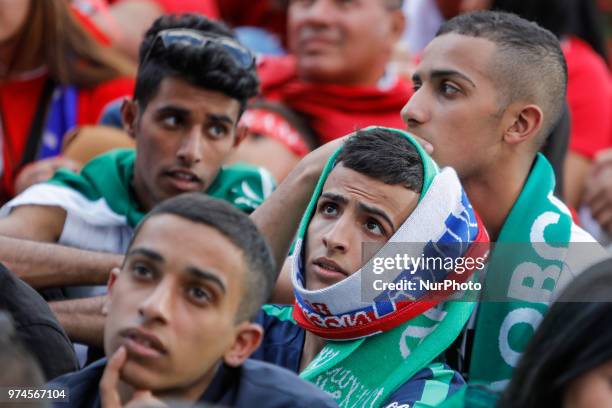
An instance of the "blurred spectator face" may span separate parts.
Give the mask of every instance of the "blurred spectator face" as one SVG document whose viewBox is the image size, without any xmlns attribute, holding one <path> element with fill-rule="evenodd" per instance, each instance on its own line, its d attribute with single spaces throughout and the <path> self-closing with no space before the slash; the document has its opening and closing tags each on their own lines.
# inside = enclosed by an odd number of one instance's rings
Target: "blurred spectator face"
<svg viewBox="0 0 612 408">
<path fill-rule="evenodd" d="M 275 139 L 259 133 L 249 132 L 245 139 L 230 157 L 227 162 L 228 164 L 241 163 L 246 163 L 264 168 L 270 172 L 276 182 L 279 183 L 285 178 L 300 160 L 301 156 L 297 155 L 281 142 Z"/>
<path fill-rule="evenodd" d="M 288 32 L 291 51 L 297 56 L 299 76 L 307 80 L 317 82 L 328 82 L 352 85 L 375 85 L 383 74 L 385 66 L 389 60 L 393 46 L 404 30 L 404 19 L 401 9 L 390 9 L 388 0 L 292 0 L 289 7 Z"/>
<path fill-rule="evenodd" d="M 612 406 L 612 388 L 610 384 L 612 383 L 612 361 L 604 364 L 582 375 L 574 380 L 569 386 L 565 394 L 563 408 L 576 408 L 607 407 Z"/>
<path fill-rule="evenodd" d="M 489 40 L 454 34 L 448 34 L 435 38 L 426 48 L 421 61 L 413 77 L 415 92 L 402 110 L 402 116 L 407 126 L 407 130 L 432 144 L 434 148 L 433 157 L 441 166 L 453 166 L 463 180 L 479 174 L 482 169 L 489 168 L 500 159 L 502 137 L 505 124 L 509 124 L 500 108 L 500 98 L 490 68 L 497 46 Z"/>
<path fill-rule="evenodd" d="M 322 193 L 318 200 L 314 215 L 308 226 L 305 255 L 306 280 L 309 290 L 318 290 L 332 285 L 341 281 L 354 273 L 363 266 L 362 246 L 364 242 L 375 243 L 382 247 L 392 236 L 417 206 L 419 194 L 400 184 L 391 185 L 365 175 L 346 167 L 341 162 L 333 170 L 324 184 Z"/>
<path fill-rule="evenodd" d="M 17 33 L 25 21 L 29 8 L 30 0 L 0 0 L 0 46 L 4 41 L 8 40 Z"/>
<path fill-rule="evenodd" d="M 193 222 L 172 214 L 160 214 L 149 218 L 142 226 L 128 252 L 120 273 L 114 269 L 109 285 L 108 313 L 105 329 L 105 353 L 110 357 L 121 345 L 126 348 L 128 357 L 121 371 L 121 378 L 135 388 L 151 390 L 159 396 L 168 396 L 201 384 L 205 388 L 214 374 L 218 363 L 222 361 L 236 367 L 245 359 L 244 348 L 250 342 L 244 339 L 246 326 L 253 326 L 247 321 L 239 322 L 237 315 L 242 297 L 244 280 L 248 269 L 241 250 L 217 230 L 207 225 Z"/>
<path fill-rule="evenodd" d="M 134 187 L 144 205 L 150 207 L 168 198 L 185 192 L 204 191 L 212 184 L 223 162 L 233 148 L 239 144 L 245 134 L 238 136 L 237 125 L 240 106 L 239 101 L 220 92 L 208 90 L 193 86 L 183 80 L 171 77 L 163 78 L 156 96 L 150 100 L 143 112 L 138 112 L 139 108 L 136 102 L 127 102 L 122 109 L 123 120 L 127 130 L 136 140 L 138 153 L 135 164 Z"/>
</svg>

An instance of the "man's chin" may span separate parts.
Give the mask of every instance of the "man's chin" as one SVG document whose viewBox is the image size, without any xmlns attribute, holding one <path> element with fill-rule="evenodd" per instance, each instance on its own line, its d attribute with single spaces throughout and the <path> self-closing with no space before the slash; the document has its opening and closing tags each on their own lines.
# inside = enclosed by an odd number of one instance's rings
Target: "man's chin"
<svg viewBox="0 0 612 408">
<path fill-rule="evenodd" d="M 343 79 L 343 72 L 327 61 L 330 57 L 326 55 L 310 55 L 308 56 L 302 56 L 298 64 L 299 77 L 306 80 L 317 83 L 341 83 Z"/>
<path fill-rule="evenodd" d="M 162 390 L 168 387 L 163 378 L 164 374 L 164 370 L 154 370 L 143 366 L 137 363 L 127 360 L 121 371 L 121 380 L 135 389 L 149 390 L 153 392 L 157 390 Z"/>
<path fill-rule="evenodd" d="M 319 290 L 324 289 L 337 283 L 345 279 L 347 277 L 339 276 L 335 277 L 325 276 L 318 276 L 315 272 L 311 271 L 307 272 L 306 283 L 306 290 Z"/>
</svg>

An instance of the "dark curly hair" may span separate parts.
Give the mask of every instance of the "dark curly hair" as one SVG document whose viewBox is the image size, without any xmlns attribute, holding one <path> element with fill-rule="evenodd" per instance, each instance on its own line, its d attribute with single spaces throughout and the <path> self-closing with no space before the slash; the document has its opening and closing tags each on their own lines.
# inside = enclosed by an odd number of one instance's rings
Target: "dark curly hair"
<svg viewBox="0 0 612 408">
<path fill-rule="evenodd" d="M 157 35 L 160 31 L 173 28 L 182 28 L 196 30 L 206 34 L 212 34 L 216 36 L 236 39 L 235 35 L 226 25 L 195 14 L 184 14 L 182 15 L 165 15 L 158 18 L 146 33 L 139 51 L 139 65 L 134 95 L 140 106 L 144 110 L 149 102 L 156 94 L 163 79 L 167 77 L 173 77 L 182 79 L 198 87 L 223 93 L 239 101 L 241 107 L 240 114 L 244 109 L 248 99 L 256 95 L 258 91 L 259 81 L 254 67 L 244 69 L 238 66 L 233 59 L 222 46 L 210 42 L 204 47 L 195 47 L 179 43 L 171 44 L 166 47 L 159 41 L 155 41 Z"/>
</svg>

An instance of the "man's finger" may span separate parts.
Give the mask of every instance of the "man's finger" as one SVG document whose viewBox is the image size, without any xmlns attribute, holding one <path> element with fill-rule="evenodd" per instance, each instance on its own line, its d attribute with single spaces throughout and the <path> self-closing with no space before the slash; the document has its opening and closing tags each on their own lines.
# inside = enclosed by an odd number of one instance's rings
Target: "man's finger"
<svg viewBox="0 0 612 408">
<path fill-rule="evenodd" d="M 596 167 L 604 166 L 608 165 L 612 165 L 612 149 L 607 149 L 605 150 L 600 152 L 595 156 L 594 165 Z"/>
<path fill-rule="evenodd" d="M 585 190 L 583 196 L 583 200 L 584 204 L 591 206 L 593 202 L 601 198 L 601 197 L 605 197 L 607 185 L 610 181 L 605 179 L 602 177 L 591 177 L 585 184 Z"/>
<path fill-rule="evenodd" d="M 117 385 L 119 381 L 120 371 L 125 362 L 128 354 L 123 346 L 121 346 L 108 361 L 104 373 L 100 382 L 100 390 L 101 404 L 103 408 L 117 408 L 121 407 L 121 401 L 117 389 Z"/>
</svg>

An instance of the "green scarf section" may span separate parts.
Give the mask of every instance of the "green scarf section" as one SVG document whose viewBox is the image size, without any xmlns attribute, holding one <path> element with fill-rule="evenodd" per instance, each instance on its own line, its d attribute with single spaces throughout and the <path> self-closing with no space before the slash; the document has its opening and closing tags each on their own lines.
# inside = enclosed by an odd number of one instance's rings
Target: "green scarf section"
<svg viewBox="0 0 612 408">
<path fill-rule="evenodd" d="M 351 341 L 328 341 L 324 348 L 299 376 L 314 383 L 320 388 L 331 394 L 341 407 L 377 407 L 384 403 L 391 394 L 418 372 L 427 367 L 457 338 L 472 312 L 475 303 L 467 302 L 446 302 L 439 307 L 422 314 L 390 331 L 369 337 Z M 446 398 L 448 389 L 440 389 L 438 393 L 424 395 L 420 406 L 435 406 Z M 445 381 L 436 377 L 436 371 L 432 369 L 435 379 Z"/>
<path fill-rule="evenodd" d="M 546 311 L 563 265 L 571 234 L 572 218 L 566 207 L 553 196 L 555 182 L 553 170 L 548 162 L 542 155 L 538 154 L 530 174 L 518 199 L 508 216 L 500 234 L 490 260 L 484 287 L 484 297 L 479 306 L 469 377 L 470 383 L 483 384 L 496 389 L 502 389 L 509 379 L 520 355 Z M 527 245 L 536 241 L 546 241 L 533 245 Z M 543 295 L 549 297 L 548 301 L 543 300 Z"/>
<path fill-rule="evenodd" d="M 499 399 L 499 395 L 484 387 L 466 386 L 456 393 L 443 403 L 436 408 L 491 408 L 495 407 Z"/>
<path fill-rule="evenodd" d="M 322 350 L 299 376 L 315 384 L 321 389 L 331 394 L 340 407 L 377 407 L 384 403 L 391 394 L 421 370 L 431 365 L 452 343 L 460 333 L 471 315 L 475 304 L 472 302 L 459 301 L 443 303 L 432 309 L 389 331 L 356 340 L 342 341 L 328 341 Z M 422 159 L 424 168 L 424 183 L 421 195 L 421 199 L 439 172 L 438 166 L 410 135 L 400 130 L 390 129 L 395 133 L 399 134 L 411 141 Z M 325 182 L 333 167 L 335 160 L 341 148 L 329 160 L 320 178 L 299 229 L 298 238 L 304 238 L 318 198 Z M 424 394 L 420 407 L 437 405 L 447 397 L 448 387 Z M 447 370 L 432 369 L 434 379 L 441 382 L 450 381 Z"/>
<path fill-rule="evenodd" d="M 121 216 L 125 216 L 127 224 L 133 228 L 138 224 L 145 214 L 136 199 L 132 186 L 136 153 L 134 149 L 118 149 L 97 157 L 90 161 L 78 174 L 66 169 L 58 170 L 48 184 L 69 188 L 79 193 L 92 202 L 103 199 L 114 213 Z M 242 164 L 226 167 L 222 167 L 213 183 L 205 193 L 209 196 L 227 201 L 242 211 L 249 213 L 259 206 L 271 192 L 275 184 L 267 173 L 254 167 Z"/>
</svg>

